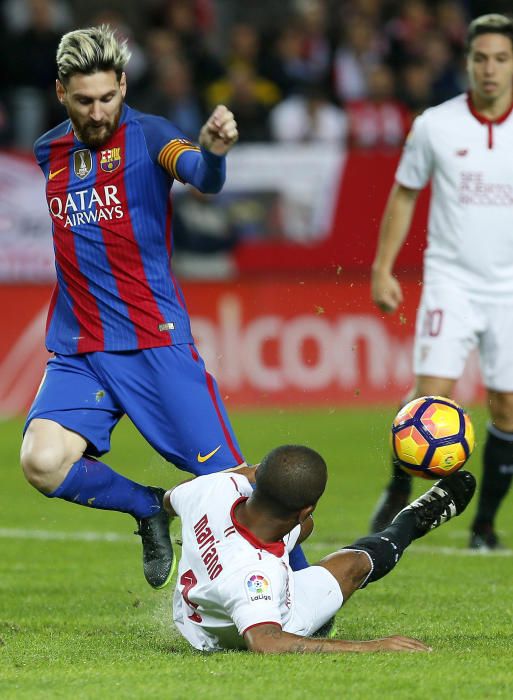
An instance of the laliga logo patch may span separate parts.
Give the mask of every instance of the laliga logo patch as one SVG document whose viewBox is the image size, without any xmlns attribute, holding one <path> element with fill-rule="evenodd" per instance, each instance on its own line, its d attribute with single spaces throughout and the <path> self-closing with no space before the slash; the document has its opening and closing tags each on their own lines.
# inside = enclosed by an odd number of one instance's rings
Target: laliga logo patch
<svg viewBox="0 0 513 700">
<path fill-rule="evenodd" d="M 261 573 L 254 573 L 247 576 L 246 575 L 245 584 L 249 600 L 252 602 L 259 600 L 272 600 L 272 593 L 269 580 Z"/>
<path fill-rule="evenodd" d="M 101 151 L 100 162 L 101 169 L 106 172 L 111 172 L 117 169 L 121 162 L 120 147 L 115 148 L 107 149 Z"/>
</svg>

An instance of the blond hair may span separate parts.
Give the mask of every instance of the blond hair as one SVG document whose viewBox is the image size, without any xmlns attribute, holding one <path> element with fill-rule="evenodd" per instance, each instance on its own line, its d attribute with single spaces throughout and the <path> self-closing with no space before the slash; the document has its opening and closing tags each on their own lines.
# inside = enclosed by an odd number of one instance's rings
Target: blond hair
<svg viewBox="0 0 513 700">
<path fill-rule="evenodd" d="M 127 40 L 119 41 L 114 32 L 107 24 L 97 27 L 75 30 L 63 35 L 58 47 L 56 58 L 59 79 L 64 85 L 74 73 L 90 74 L 102 71 L 114 70 L 119 81 L 131 54 L 127 47 Z"/>
</svg>

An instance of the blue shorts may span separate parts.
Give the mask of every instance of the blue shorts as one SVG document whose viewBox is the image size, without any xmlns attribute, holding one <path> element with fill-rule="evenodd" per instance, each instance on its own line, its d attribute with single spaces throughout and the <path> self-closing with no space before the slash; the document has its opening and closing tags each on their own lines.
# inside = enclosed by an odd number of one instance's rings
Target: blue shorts
<svg viewBox="0 0 513 700">
<path fill-rule="evenodd" d="M 88 442 L 87 454 L 99 456 L 110 450 L 110 433 L 124 414 L 130 418 L 139 431 L 158 453 L 181 469 L 197 475 L 211 473 L 236 466 L 244 461 L 225 410 L 214 378 L 206 371 L 205 366 L 194 345 L 182 344 L 127 352 L 97 352 L 71 356 L 57 355 L 49 360 L 44 379 L 28 415 L 25 428 L 34 417 L 50 419 L 79 434 Z"/>
</svg>

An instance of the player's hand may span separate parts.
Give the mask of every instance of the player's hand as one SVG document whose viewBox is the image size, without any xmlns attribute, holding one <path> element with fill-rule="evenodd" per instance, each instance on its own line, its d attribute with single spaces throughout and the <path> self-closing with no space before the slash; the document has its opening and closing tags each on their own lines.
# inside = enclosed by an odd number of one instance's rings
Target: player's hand
<svg viewBox="0 0 513 700">
<path fill-rule="evenodd" d="M 414 652 L 428 652 L 432 651 L 432 648 L 426 645 L 421 641 L 411 638 L 398 635 L 388 637 L 369 641 L 367 644 L 372 645 L 374 651 Z"/>
<path fill-rule="evenodd" d="M 199 140 L 200 145 L 207 150 L 217 155 L 225 155 L 236 142 L 238 139 L 238 134 L 237 125 L 232 112 L 225 105 L 218 105 L 214 110 L 200 131 Z"/>
<path fill-rule="evenodd" d="M 403 301 L 403 296 L 401 287 L 399 282 L 391 273 L 378 271 L 373 271 L 372 275 L 371 290 L 371 296 L 374 303 L 383 311 L 387 313 L 392 313 L 396 311 L 398 307 Z"/>
</svg>

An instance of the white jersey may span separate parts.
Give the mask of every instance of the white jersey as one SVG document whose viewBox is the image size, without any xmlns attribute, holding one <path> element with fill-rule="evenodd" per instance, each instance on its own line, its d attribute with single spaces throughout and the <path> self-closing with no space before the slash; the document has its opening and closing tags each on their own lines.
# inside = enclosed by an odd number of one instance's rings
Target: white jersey
<svg viewBox="0 0 513 700">
<path fill-rule="evenodd" d="M 174 601 L 174 620 L 180 632 L 197 649 L 214 651 L 223 648 L 244 648 L 243 633 L 253 626 L 266 623 L 274 623 L 284 627 L 290 618 L 294 591 L 294 581 L 288 561 L 288 553 L 296 543 L 300 533 L 299 525 L 281 541 L 266 545 L 236 521 L 234 514 L 235 505 L 252 494 L 252 487 L 244 476 L 231 473 L 217 473 L 201 477 L 176 487 L 171 493 L 171 505 L 182 520 L 182 538 L 183 546 Z"/>
<path fill-rule="evenodd" d="M 428 244 L 425 255 L 424 284 L 455 283 L 474 297 L 491 302 L 504 301 L 504 295 L 513 295 L 513 113 L 509 112 L 493 123 L 476 113 L 468 96 L 463 94 L 426 111 L 416 119 L 404 149 L 396 175 L 397 182 L 411 189 L 421 189 L 432 179 L 432 192 L 428 228 Z"/>
</svg>

